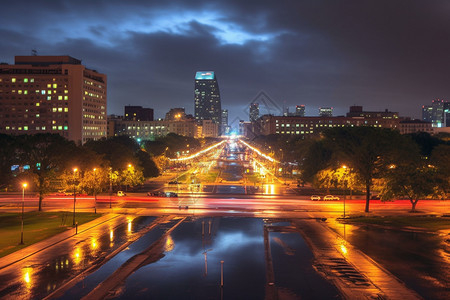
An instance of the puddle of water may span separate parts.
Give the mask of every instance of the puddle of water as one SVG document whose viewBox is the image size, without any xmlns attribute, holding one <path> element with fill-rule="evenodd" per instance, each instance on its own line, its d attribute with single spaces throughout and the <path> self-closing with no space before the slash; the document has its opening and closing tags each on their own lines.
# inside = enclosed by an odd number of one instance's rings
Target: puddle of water
<svg viewBox="0 0 450 300">
<path fill-rule="evenodd" d="M 26 260 L 22 263 L 22 267 L 16 268 L 9 273 L 1 275 L 0 279 L 5 288 L 0 290 L 0 297 L 31 298 L 37 299 L 46 296 L 57 288 L 68 279 L 86 268 L 100 257 L 104 256 L 115 249 L 127 240 L 132 234 L 148 224 L 155 217 L 139 217 L 130 222 L 111 229 L 111 231 L 100 234 L 99 229 L 90 231 L 88 236 L 81 241 L 71 240 L 66 241 L 52 247 L 51 251 L 45 251 Z"/>
<path fill-rule="evenodd" d="M 409 287 L 417 292 L 426 299 L 450 299 L 450 260 L 442 255 L 445 251 L 445 242 L 443 237 L 438 235 L 418 232 L 411 232 L 381 228 L 369 226 L 358 226 L 345 224 L 345 236 L 348 241 L 387 269 L 405 283 Z M 340 224 L 335 226 L 342 236 L 344 236 L 344 225 Z"/>
</svg>

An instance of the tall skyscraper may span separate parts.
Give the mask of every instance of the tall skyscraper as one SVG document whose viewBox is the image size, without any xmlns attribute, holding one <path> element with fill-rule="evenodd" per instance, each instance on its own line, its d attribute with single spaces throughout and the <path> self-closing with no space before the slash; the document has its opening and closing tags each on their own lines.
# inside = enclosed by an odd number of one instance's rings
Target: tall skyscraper
<svg viewBox="0 0 450 300">
<path fill-rule="evenodd" d="M 195 81 L 194 102 L 195 100 L 195 118 L 199 123 L 203 120 L 212 120 L 213 123 L 218 124 L 219 128 L 219 134 L 222 134 L 220 123 L 221 125 L 221 114 L 222 114 L 220 93 L 218 84 L 217 79 L 213 71 L 200 71 L 196 72 Z"/>
<path fill-rule="evenodd" d="M 221 122 L 222 134 L 226 134 L 229 133 L 228 118 L 228 110 L 226 109 L 222 109 Z"/>
<path fill-rule="evenodd" d="M 260 112 L 259 111 L 259 103 L 255 102 L 254 102 L 250 104 L 249 113 L 249 118 L 250 122 L 252 122 L 256 121 L 259 117 Z"/>
<path fill-rule="evenodd" d="M 305 105 L 297 105 L 296 107 L 295 116 L 297 116 L 304 117 L 305 115 Z"/>
<path fill-rule="evenodd" d="M 107 79 L 105 75 L 89 69 L 82 65 L 80 60 L 67 56 L 16 56 L 14 65 L 0 64 L 0 132 L 13 135 L 20 134 L 55 133 L 74 141 L 84 143 L 88 140 L 96 140 L 107 136 Z"/>
<path fill-rule="evenodd" d="M 333 108 L 331 107 L 320 107 L 319 110 L 319 116 L 324 117 L 330 117 L 332 116 Z"/>
<path fill-rule="evenodd" d="M 424 105 L 422 108 L 422 120 L 426 121 L 431 122 L 433 127 L 442 127 L 446 126 L 446 121 L 447 113 L 445 113 L 446 108 L 444 107 L 447 107 L 447 111 L 449 109 L 446 101 L 439 99 L 433 99 L 432 102 L 431 106 L 429 105 Z"/>
<path fill-rule="evenodd" d="M 444 117 L 445 127 L 450 127 L 450 103 L 449 101 L 445 101 L 447 102 L 444 102 Z"/>
</svg>

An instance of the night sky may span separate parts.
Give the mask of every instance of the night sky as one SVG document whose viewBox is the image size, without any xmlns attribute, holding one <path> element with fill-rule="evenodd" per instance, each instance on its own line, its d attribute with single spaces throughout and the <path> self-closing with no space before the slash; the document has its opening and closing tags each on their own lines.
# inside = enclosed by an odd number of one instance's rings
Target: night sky
<svg viewBox="0 0 450 300">
<path fill-rule="evenodd" d="M 218 78 L 222 99 L 222 107 L 230 111 L 229 123 L 235 127 L 237 118 L 248 120 L 248 105 L 262 92 L 271 99 L 264 99 L 268 106 L 261 105 L 261 113 L 279 113 L 283 106 L 289 106 L 292 112 L 296 104 L 306 104 L 306 115 L 317 116 L 319 106 L 334 106 L 334 115 L 345 115 L 350 105 L 362 105 L 365 110 L 384 110 L 399 111 L 401 116 L 420 117 L 422 104 L 430 104 L 433 98 L 450 99 L 450 0 L 330 0 L 288 1 L 284 0 L 162 1 L 92 1 L 18 0 L 3 2 L 1 6 L 0 29 L 0 62 L 14 63 L 14 55 L 30 55 L 32 49 L 36 49 L 39 55 L 69 55 L 82 60 L 83 65 L 108 75 L 108 114 L 123 114 L 123 107 L 128 104 L 154 108 L 156 117 L 162 117 L 172 107 L 185 107 L 187 112 L 193 114 L 194 75 L 196 71 L 214 70 Z"/>
</svg>

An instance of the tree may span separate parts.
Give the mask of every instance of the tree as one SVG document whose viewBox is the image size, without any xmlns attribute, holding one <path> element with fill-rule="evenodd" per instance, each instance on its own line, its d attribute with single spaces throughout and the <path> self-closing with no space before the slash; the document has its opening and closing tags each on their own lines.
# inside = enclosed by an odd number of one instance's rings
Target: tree
<svg viewBox="0 0 450 300">
<path fill-rule="evenodd" d="M 12 173 L 11 169 L 12 165 L 16 163 L 15 148 L 15 139 L 13 136 L 2 134 L 0 134 L 0 146 L 1 144 L 0 151 L 0 190 L 8 187 L 12 179 Z"/>
<path fill-rule="evenodd" d="M 20 160 L 23 165 L 29 165 L 30 168 L 28 172 L 33 178 L 39 194 L 39 211 L 42 211 L 42 203 L 44 196 L 52 190 L 52 180 L 56 179 L 58 175 L 66 169 L 67 157 L 71 157 L 75 153 L 77 148 L 74 143 L 57 134 L 38 134 L 34 135 L 23 135 L 18 137 L 17 140 L 19 147 L 18 153 Z"/>
<path fill-rule="evenodd" d="M 430 159 L 430 166 L 432 166 L 435 171 L 435 177 L 440 193 L 445 197 L 450 191 L 450 145 L 439 145 L 433 149 Z"/>
<path fill-rule="evenodd" d="M 358 127 L 352 127 L 334 128 L 323 131 L 324 141 L 332 150 L 339 161 L 345 161 L 350 164 L 364 185 L 366 190 L 366 199 L 365 212 L 369 212 L 371 189 L 373 179 L 377 176 L 377 172 L 384 162 L 383 158 L 388 157 L 391 150 L 396 141 L 403 138 L 398 132 L 388 129 L 375 128 L 373 127 L 360 126 Z"/>
<path fill-rule="evenodd" d="M 385 199 L 389 199 L 395 197 L 407 197 L 412 205 L 412 211 L 415 211 L 419 199 L 422 199 L 427 196 L 435 194 L 437 191 L 436 171 L 434 166 L 430 165 L 427 159 L 423 158 L 420 153 L 418 145 L 411 141 L 408 143 L 399 144 L 393 157 L 395 157 L 395 163 L 391 164 L 385 173 L 384 180 L 385 184 L 381 192 L 382 198 Z"/>
<path fill-rule="evenodd" d="M 155 177 L 159 176 L 159 170 L 154 161 L 147 152 L 143 150 L 139 150 L 136 154 L 137 159 L 139 160 L 139 164 L 143 169 L 143 176 L 147 178 L 150 177 Z"/>
</svg>

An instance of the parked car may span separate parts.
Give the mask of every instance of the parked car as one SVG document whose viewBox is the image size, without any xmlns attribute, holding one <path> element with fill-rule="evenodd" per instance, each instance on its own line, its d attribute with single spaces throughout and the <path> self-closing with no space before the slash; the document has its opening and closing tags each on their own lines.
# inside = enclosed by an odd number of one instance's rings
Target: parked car
<svg viewBox="0 0 450 300">
<path fill-rule="evenodd" d="M 174 192 L 167 192 L 165 193 L 166 197 L 178 197 L 178 194 Z"/>
<path fill-rule="evenodd" d="M 317 195 L 312 195 L 311 198 L 311 200 L 316 201 L 321 200 L 321 197 Z"/>
<path fill-rule="evenodd" d="M 340 198 L 336 196 L 331 195 L 327 195 L 325 196 L 324 196 L 323 200 L 327 201 L 334 200 L 340 200 Z"/>
<path fill-rule="evenodd" d="M 180 182 L 176 181 L 169 181 L 168 184 L 177 184 Z"/>
<path fill-rule="evenodd" d="M 118 191 L 117 194 L 117 196 L 122 197 L 123 196 L 127 196 L 125 195 L 127 194 L 122 191 Z"/>
</svg>

